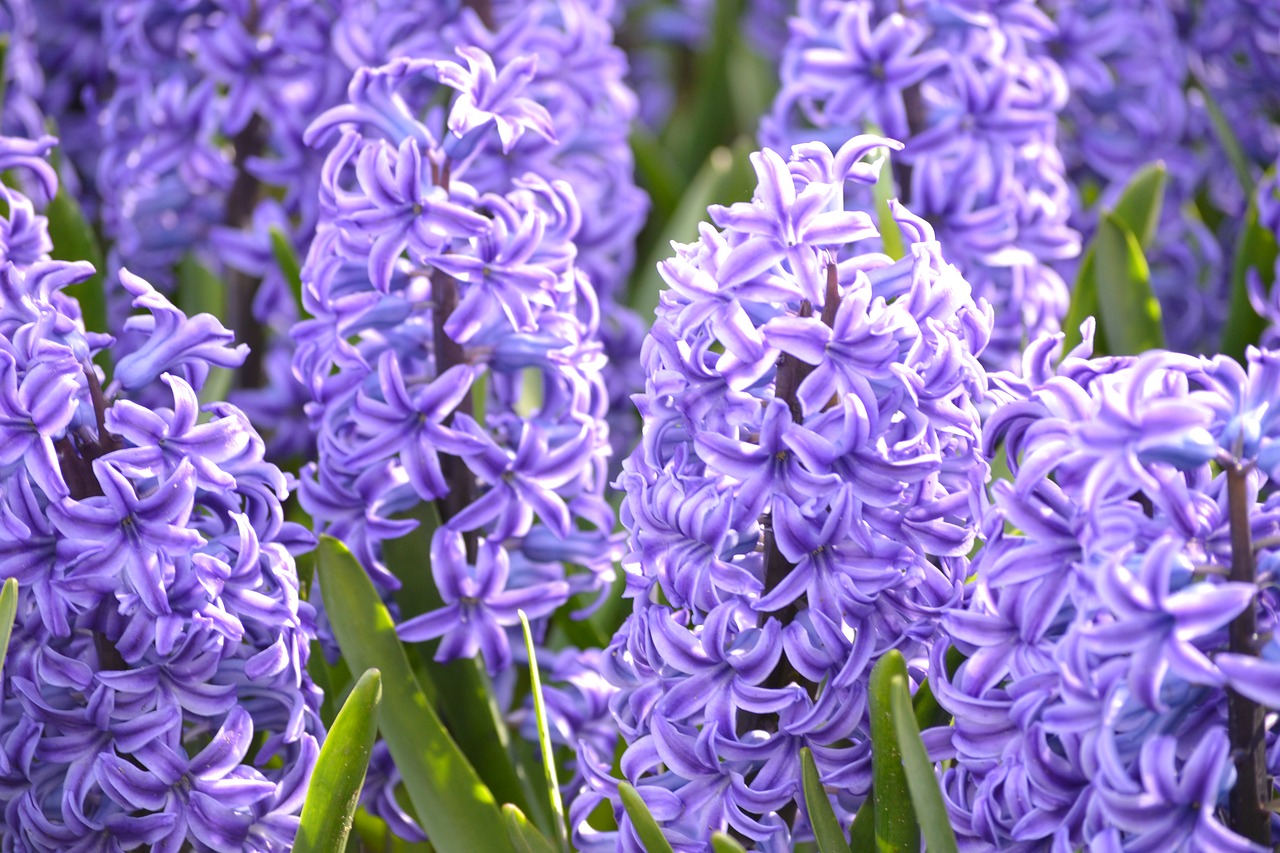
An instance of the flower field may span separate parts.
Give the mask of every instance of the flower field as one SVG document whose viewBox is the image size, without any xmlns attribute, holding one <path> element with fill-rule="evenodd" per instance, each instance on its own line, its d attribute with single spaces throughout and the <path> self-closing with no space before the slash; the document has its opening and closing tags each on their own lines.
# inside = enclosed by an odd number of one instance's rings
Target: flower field
<svg viewBox="0 0 1280 853">
<path fill-rule="evenodd" d="M 1270 851 L 1280 839 L 1280 251 L 1280 6 L 1272 0 L 0 0 L 0 853 L 835 853 L 944 851 Z"/>
</svg>

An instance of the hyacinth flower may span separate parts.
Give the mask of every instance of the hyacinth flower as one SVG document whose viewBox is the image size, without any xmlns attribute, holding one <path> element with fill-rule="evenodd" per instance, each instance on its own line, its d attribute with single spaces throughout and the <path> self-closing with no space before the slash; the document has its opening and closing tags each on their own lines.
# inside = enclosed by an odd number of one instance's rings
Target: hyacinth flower
<svg viewBox="0 0 1280 853">
<path fill-rule="evenodd" d="M 761 141 L 776 148 L 815 138 L 835 148 L 861 132 L 883 133 L 906 143 L 894 157 L 893 177 L 900 197 L 915 213 L 933 223 L 950 259 L 995 311 L 995 326 L 983 362 L 994 367 L 1014 367 L 1025 339 L 1057 330 L 1068 306 L 1067 287 L 1054 265 L 1079 253 L 1079 238 L 1068 224 L 1070 197 L 1057 144 L 1057 123 L 1068 94 L 1062 72 L 1046 48 L 1053 25 L 1027 0 L 962 10 L 942 0 L 904 5 L 880 0 L 800 0 L 780 66 L 781 88 L 761 126 Z"/>
<path fill-rule="evenodd" d="M 730 828 L 758 849 L 781 850 L 810 836 L 800 804 L 799 751 L 807 745 L 846 825 L 871 786 L 866 681 L 877 658 L 897 648 L 922 672 L 941 611 L 961 603 L 987 466 L 980 456 L 978 402 L 986 381 L 979 358 L 990 332 L 991 315 L 943 253 L 929 225 L 895 204 L 896 223 L 909 238 L 909 254 L 899 261 L 865 248 L 879 237 L 870 215 L 847 208 L 846 185 L 868 194 L 879 169 L 863 158 L 896 142 L 860 135 L 834 153 L 819 142 L 794 147 L 789 159 L 767 148 L 751 157 L 759 182 L 752 201 L 709 210 L 713 221 L 661 267 L 668 285 L 643 352 L 649 383 L 637 401 L 646 421 L 642 443 L 624 465 L 627 591 L 635 610 L 606 650 L 605 676 L 619 689 L 609 706 L 627 744 L 620 763 L 678 851 L 706 850 L 710 831 Z M 578 757 L 590 787 L 571 807 L 571 824 L 581 850 L 642 849 L 618 801 L 609 757 L 584 744 Z M 586 818 L 604 800 L 611 802 L 621 829 L 603 833 Z"/>
<path fill-rule="evenodd" d="M 629 62 L 617 45 L 611 19 L 613 4 L 563 0 L 531 0 L 527 2 L 417 2 L 413 0 L 377 0 L 347 4 L 335 25 L 333 39 L 339 57 L 353 73 L 403 58 L 445 58 L 457 61 L 458 73 L 472 79 L 493 98 L 513 90 L 544 109 L 554 133 L 528 132 L 503 138 L 505 118 L 455 106 L 452 129 L 464 131 L 475 121 L 493 121 L 487 134 L 498 132 L 504 157 L 478 157 L 467 163 L 467 182 L 479 192 L 507 193 L 513 181 L 532 171 L 550 182 L 563 181 L 572 186 L 581 215 L 574 242 L 577 252 L 574 266 L 588 278 L 599 306 L 600 339 L 610 360 L 605 367 L 610 404 L 610 430 L 616 457 L 634 447 L 638 425 L 628 396 L 642 386 L 643 378 L 636 366 L 645 322 L 626 307 L 626 283 L 633 267 L 637 236 L 644 225 L 649 200 L 636 185 L 628 135 L 639 108 L 636 95 L 626 82 Z M 455 54 L 457 49 L 486 53 L 493 68 Z M 475 76 L 495 74 L 496 89 Z M 517 89 L 506 87 L 518 77 Z"/>
<path fill-rule="evenodd" d="M 0 685 L 0 799 L 7 850 L 194 850 L 285 851 L 291 849 L 302 801 L 317 753 L 319 695 L 306 672 L 309 646 L 315 635 L 314 610 L 301 598 L 293 554 L 310 546 L 308 532 L 282 519 L 290 479 L 263 458 L 264 444 L 243 412 L 227 403 L 199 401 L 211 366 L 237 365 L 247 354 L 209 314 L 187 317 L 145 281 L 121 269 L 120 282 L 140 311 L 126 325 L 143 343 L 128 353 L 115 352 L 111 337 L 85 330 L 77 302 L 61 291 L 94 275 L 93 265 L 28 258 L 9 250 L 0 277 L 0 575 L 17 579 L 22 590 Z M 40 157 L 48 147 L 0 136 L 0 163 L 46 180 L 52 174 Z M 99 355 L 116 359 L 109 379 L 92 359 Z M 48 221 L 38 213 L 30 224 L 48 241 Z M 30 215 L 10 188 L 10 214 Z"/>
<path fill-rule="evenodd" d="M 380 590 L 391 599 L 410 573 L 425 567 L 386 564 L 383 544 L 408 534 L 425 512 L 440 519 L 430 539 L 430 571 L 443 606 L 403 619 L 398 632 L 407 643 L 442 638 L 434 656 L 441 662 L 479 655 L 491 675 L 507 677 L 513 660 L 511 634 L 523 609 L 545 632 L 548 616 L 575 598 L 579 612 L 598 602 L 613 580 L 613 514 L 602 492 L 610 453 L 598 307 L 591 285 L 576 263 L 581 213 L 571 186 L 528 172 L 499 191 L 481 191 L 468 181 L 473 167 L 488 175 L 531 134 L 553 140 L 557 131 L 548 111 L 529 95 L 533 58 L 500 65 L 478 48 L 464 46 L 453 59 L 403 59 L 355 73 L 348 102 L 322 115 L 308 133 L 317 145 L 336 139 L 326 159 L 320 230 L 304 269 L 306 308 L 315 318 L 298 325 L 296 369 L 314 397 L 309 410 L 318 433 L 319 460 L 304 470 L 299 496 L 321 531 L 346 541 Z M 409 829 L 387 787 L 376 785 L 365 802 L 399 831 Z M 577 713 L 583 718 L 604 713 L 598 701 Z"/>
<path fill-rule="evenodd" d="M 1136 357 L 1088 359 L 1089 340 L 1054 368 L 1060 341 L 1046 337 L 1029 349 L 1021 377 L 993 375 L 995 409 L 985 423 L 988 450 L 1005 454 L 1014 479 L 995 483 L 970 599 L 942 619 L 951 644 L 967 658 L 950 677 L 940 668 L 947 644 L 935 644 L 933 690 L 955 721 L 941 756 L 954 759 L 941 776 L 949 815 L 963 846 L 973 849 L 1271 850 L 1276 763 L 1277 653 L 1274 631 L 1280 510 L 1274 485 L 1280 459 L 1275 401 L 1280 352 L 1250 349 L 1247 368 L 1224 356 L 1207 359 L 1154 351 Z"/>
</svg>

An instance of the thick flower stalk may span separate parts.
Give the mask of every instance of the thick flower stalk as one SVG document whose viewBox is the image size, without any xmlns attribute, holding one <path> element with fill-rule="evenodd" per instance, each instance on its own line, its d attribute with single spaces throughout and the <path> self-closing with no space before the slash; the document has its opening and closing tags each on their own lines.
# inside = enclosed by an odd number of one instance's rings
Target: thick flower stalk
<svg viewBox="0 0 1280 853">
<path fill-rule="evenodd" d="M 908 235 L 909 252 L 897 262 L 873 250 L 878 233 L 869 215 L 847 209 L 846 184 L 868 195 L 879 170 L 862 158 L 893 142 L 862 135 L 833 153 L 821 143 L 796 146 L 788 160 L 768 148 L 752 156 L 759 182 L 752 202 L 711 208 L 713 223 L 660 268 L 668 284 L 644 350 L 647 391 L 636 399 L 646 420 L 642 444 L 624 465 L 624 520 L 630 532 L 630 554 L 623 560 L 634 611 L 609 647 L 606 676 L 620 689 L 610 706 L 627 743 L 621 770 L 647 800 L 677 850 L 705 850 L 711 830 L 730 828 L 761 849 L 782 850 L 808 832 L 798 815 L 800 747 L 812 747 L 822 776 L 847 821 L 871 784 L 865 683 L 876 658 L 899 648 L 917 668 L 925 665 L 940 611 L 960 603 L 987 468 L 981 456 L 977 409 L 986 378 L 978 359 L 990 335 L 990 310 L 975 303 L 958 269 L 946 263 L 930 226 L 895 204 L 896 224 Z M 593 788 L 573 804 L 571 820 L 581 850 L 640 849 L 608 775 L 610 757 L 583 746 L 580 758 Z M 607 797 L 622 826 L 617 837 L 594 830 L 585 817 Z"/>
<path fill-rule="evenodd" d="M 995 326 L 983 362 L 996 367 L 1014 366 L 1024 340 L 1058 328 L 1068 304 L 1067 287 L 1052 264 L 1079 253 L 1078 235 L 1068 226 L 1069 198 L 1056 138 L 1059 113 L 1068 96 L 1061 72 L 1044 45 L 1053 25 L 1027 0 L 998 4 L 977 11 L 940 0 L 908 5 L 880 0 L 800 0 L 781 67 L 782 86 L 762 127 L 762 141 L 771 146 L 818 138 L 833 147 L 862 132 L 879 132 L 902 140 L 906 147 L 894 156 L 894 177 L 900 197 L 919 215 L 936 225 L 938 238 L 979 297 L 990 301 L 995 311 Z M 869 197 L 861 209 L 872 210 Z"/>
<path fill-rule="evenodd" d="M 975 558 L 973 597 L 942 620 L 954 646 L 968 658 L 947 678 L 940 668 L 946 645 L 935 645 L 933 690 L 956 722 L 948 731 L 954 762 L 941 776 L 952 824 L 968 849 L 1271 850 L 1273 776 L 1279 769 L 1273 711 L 1280 707 L 1280 648 L 1273 637 L 1277 596 L 1275 570 L 1280 551 L 1280 504 L 1274 482 L 1280 471 L 1280 419 L 1276 418 L 1280 352 L 1250 350 L 1247 369 L 1228 358 L 1203 359 L 1157 351 L 1133 358 L 1090 360 L 1072 352 L 1054 372 L 1058 344 L 1045 338 L 1029 349 L 1022 377 L 993 377 L 997 407 L 986 423 L 988 447 L 1005 453 L 1014 479 L 993 485 L 993 505 L 983 524 L 986 542 Z"/>
<path fill-rule="evenodd" d="M 478 47 L 462 47 L 454 59 L 404 59 L 356 72 L 348 103 L 325 113 L 308 132 L 317 145 L 337 139 L 325 162 L 321 227 L 304 270 L 306 307 L 315 319 L 298 325 L 296 369 L 314 396 L 310 411 L 318 434 L 319 460 L 304 471 L 300 499 L 321 530 L 346 541 L 380 588 L 389 595 L 402 585 L 395 573 L 424 568 L 384 564 L 382 543 L 412 530 L 426 503 L 443 522 L 430 537 L 430 572 L 444 605 L 403 622 L 400 636 L 411 643 L 440 638 L 437 660 L 480 656 L 494 676 L 510 669 L 520 608 L 545 627 L 544 618 L 576 597 L 581 609 L 599 600 L 613 580 L 613 513 L 604 497 L 609 441 L 598 306 L 590 283 L 575 262 L 582 214 L 570 184 L 531 173 L 512 179 L 500 193 L 470 184 L 472 169 L 490 179 L 527 135 L 557 139 L 549 111 L 529 96 L 535 58 L 519 58 L 500 66 Z"/>
<path fill-rule="evenodd" d="M 227 330 L 210 315 L 187 317 L 146 282 L 122 269 L 119 276 L 139 312 L 126 325 L 141 343 L 129 353 L 115 353 L 110 336 L 86 332 L 76 302 L 60 291 L 93 275 L 91 264 L 54 262 L 15 243 L 3 243 L 0 291 L 0 576 L 17 578 L 22 593 L 0 685 L 0 795 L 6 851 L 111 850 L 288 851 L 317 751 L 319 697 L 306 672 L 309 645 L 315 634 L 313 609 L 301 600 L 292 553 L 311 544 L 307 531 L 282 520 L 289 480 L 263 457 L 263 443 L 243 412 L 225 403 L 201 404 L 199 396 L 211 366 L 234 366 L 246 356 Z M 40 158 L 50 146 L 0 137 L 0 164 L 51 184 L 54 174 Z M 13 236 L 15 217 L 29 217 L 29 201 L 6 189 L 10 217 L 0 235 Z M 101 353 L 116 359 L 109 382 L 92 359 Z M 37 214 L 29 226 L 48 245 L 47 222 Z M 166 404 L 154 407 L 135 401 L 164 394 Z"/>
</svg>

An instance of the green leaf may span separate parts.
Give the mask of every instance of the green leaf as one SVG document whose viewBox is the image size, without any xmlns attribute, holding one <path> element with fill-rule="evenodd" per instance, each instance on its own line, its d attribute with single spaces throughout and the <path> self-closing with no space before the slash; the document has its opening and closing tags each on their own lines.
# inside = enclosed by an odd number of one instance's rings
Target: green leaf
<svg viewBox="0 0 1280 853">
<path fill-rule="evenodd" d="M 0 114 L 3 110 L 7 91 L 8 75 L 7 59 L 9 51 L 11 37 L 9 33 L 0 33 Z"/>
<path fill-rule="evenodd" d="M 555 853 L 556 847 L 535 827 L 528 820 L 518 807 L 508 803 L 501 808 L 508 835 L 517 853 Z"/>
<path fill-rule="evenodd" d="M 915 814 L 919 819 L 927 850 L 931 853 L 958 853 L 957 842 L 949 822 L 945 805 L 932 764 L 929 760 L 919 731 L 904 671 L 901 675 L 895 673 L 890 679 L 890 704 L 907 783 Z"/>
<path fill-rule="evenodd" d="M 315 766 L 301 814 L 299 828 L 293 849 L 294 853 L 341 853 L 346 847 L 377 731 L 377 716 L 382 694 L 381 675 L 377 669 L 365 671 L 347 698 L 327 734 Z"/>
<path fill-rule="evenodd" d="M 652 208 L 650 217 L 664 222 L 670 217 L 680 199 L 680 183 L 677 176 L 677 167 L 668 150 L 663 147 L 655 136 L 648 129 L 638 126 L 633 128 L 629 140 L 635 164 L 637 181 L 649 195 Z"/>
<path fill-rule="evenodd" d="M 1064 356 L 1083 341 L 1080 327 L 1088 317 L 1096 317 L 1100 313 L 1100 309 L 1094 272 L 1095 262 L 1095 252 L 1091 243 L 1084 251 L 1073 288 L 1067 313 L 1063 320 L 1062 328 L 1064 335 L 1063 352 Z M 1109 348 L 1103 330 L 1100 325 L 1095 327 L 1093 352 L 1097 355 L 1108 354 Z"/>
<path fill-rule="evenodd" d="M 736 839 L 724 832 L 718 831 L 712 834 L 710 840 L 713 853 L 746 853 L 745 849 Z"/>
<path fill-rule="evenodd" d="M 751 142 L 740 139 L 731 149 L 721 147 L 713 150 L 685 192 L 648 257 L 637 269 L 631 292 L 630 305 L 645 321 L 651 321 L 659 302 L 659 294 L 665 287 L 665 283 L 657 269 L 658 263 L 673 256 L 671 242 L 689 243 L 698 238 L 698 224 L 707 219 L 707 207 L 713 203 L 726 204 L 749 200 L 756 184 L 755 174 L 750 162 Z"/>
<path fill-rule="evenodd" d="M 884 655 L 872 670 L 869 688 L 873 783 L 875 794 L 874 824 L 877 850 L 881 853 L 915 853 L 919 850 L 920 834 L 900 751 L 892 704 L 895 677 L 906 681 L 905 659 L 896 649 Z"/>
<path fill-rule="evenodd" d="M 811 750 L 805 746 L 801 751 L 802 782 L 804 802 L 820 853 L 845 853 L 849 848 L 842 830 L 821 781 Z"/>
<path fill-rule="evenodd" d="M 1159 222 L 1167 180 L 1167 169 L 1163 161 L 1156 161 L 1145 166 L 1136 173 L 1124 190 L 1112 213 L 1124 223 L 1137 238 L 1141 247 L 1148 248 L 1154 238 Z"/>
<path fill-rule="evenodd" d="M 850 853 L 859 853 L 874 850 L 876 846 L 875 827 L 875 800 L 873 787 L 860 807 L 850 828 Z"/>
<path fill-rule="evenodd" d="M 383 672 L 384 693 L 378 724 L 404 781 L 417 820 L 441 853 L 513 850 L 494 797 L 444 727 L 434 708 L 427 700 L 397 635 L 391 618 L 366 573 L 342 543 L 323 535 L 318 546 L 318 571 L 323 600 L 336 638 L 349 665 L 358 671 L 375 667 Z"/>
<path fill-rule="evenodd" d="M 310 314 L 305 308 L 303 302 L 303 289 L 301 277 L 301 267 L 294 247 L 289 237 L 279 227 L 272 227 L 269 232 L 270 236 L 272 251 L 277 264 L 288 282 L 301 318 L 309 318 Z"/>
<path fill-rule="evenodd" d="M 887 148 L 881 152 L 882 159 L 879 176 L 874 187 L 874 197 L 877 216 L 877 225 L 880 232 L 884 253 L 895 260 L 905 257 L 905 246 L 901 231 L 892 214 L 889 201 L 897 196 L 890 159 L 891 155 Z"/>
<path fill-rule="evenodd" d="M 470 658 L 441 663 L 432 658 L 438 642 L 425 645 L 408 645 L 407 652 L 420 677 L 420 683 L 434 707 L 443 718 L 455 741 L 474 766 L 498 802 L 512 802 L 528 814 L 532 800 L 529 780 L 514 761 L 510 733 L 494 698 L 489 680 L 480 661 Z M 402 584 L 395 597 L 403 618 L 407 619 L 441 608 L 443 603 L 432 577 L 429 557 L 431 539 L 441 522 L 435 502 L 421 502 L 404 516 L 418 521 L 418 527 L 404 536 L 383 542 L 383 561 Z"/>
<path fill-rule="evenodd" d="M 65 261 L 88 261 L 98 271 L 86 281 L 63 288 L 64 292 L 79 302 L 86 329 L 93 331 L 107 331 L 106 301 L 104 288 L 103 255 L 94 231 L 87 221 L 78 201 L 61 185 L 57 194 L 44 211 L 48 221 L 48 228 L 53 247 L 50 254 L 52 258 Z"/>
<path fill-rule="evenodd" d="M 540 670 L 537 662 L 536 651 L 528 618 L 523 610 L 518 610 L 528 656 L 532 696 L 539 739 L 539 743 L 549 795 L 549 800 L 555 827 L 555 834 L 561 850 L 567 852 L 569 848 L 564 811 L 554 753 L 551 741 L 541 683 Z"/>
<path fill-rule="evenodd" d="M 1096 254 L 1094 273 L 1100 310 L 1098 318 L 1109 345 L 1109 355 L 1132 355 L 1164 347 L 1160 305 L 1151 288 L 1149 269 L 1141 247 L 1133 232 L 1114 213 L 1101 216 L 1094 242 Z"/>
<path fill-rule="evenodd" d="M 619 793 L 625 810 L 639 839 L 647 853 L 674 853 L 673 849 L 665 837 L 637 790 L 627 782 L 620 782 Z"/>
<path fill-rule="evenodd" d="M 349 839 L 348 850 L 354 849 L 351 853 L 434 853 L 432 846 L 427 842 L 408 842 L 398 837 L 390 830 L 385 821 L 370 814 L 362 808 L 357 810 L 355 817 L 353 837 Z"/>
<path fill-rule="evenodd" d="M 1248 278 L 1251 270 L 1260 276 L 1262 284 L 1268 289 L 1273 285 L 1275 264 L 1280 249 L 1272 232 L 1260 224 L 1255 199 L 1249 206 L 1244 225 L 1237 242 L 1232 271 L 1230 306 L 1223 332 L 1221 351 L 1243 364 L 1247 347 L 1256 344 L 1267 326 L 1267 322 L 1256 313 L 1249 298 Z"/>
<path fill-rule="evenodd" d="M 741 39 L 741 21 L 743 0 L 715 0 L 711 21 L 710 36 L 694 59 L 692 100 L 686 103 L 685 119 L 669 122 L 665 143 L 679 154 L 678 159 L 684 176 L 693 175 L 714 148 L 731 140 L 736 131 L 734 110 L 735 102 L 729 64 L 733 45 Z"/>
<path fill-rule="evenodd" d="M 1215 134 L 1232 169 L 1247 198 L 1251 198 L 1256 190 L 1249 159 L 1226 117 L 1222 112 L 1215 97 L 1202 77 L 1191 66 L 1190 70 L 1196 86 L 1200 91 Z"/>
<path fill-rule="evenodd" d="M 1094 354 L 1119 354 L 1118 343 L 1110 338 L 1111 329 L 1100 319 L 1104 309 L 1102 291 L 1110 288 L 1109 280 L 1103 279 L 1103 287 L 1099 289 L 1097 262 L 1097 234 L 1083 252 L 1067 314 L 1063 321 L 1064 353 L 1081 343 L 1080 325 L 1090 316 L 1099 318 L 1094 337 Z M 1163 162 L 1156 161 L 1139 170 L 1126 187 L 1111 214 L 1126 226 L 1135 237 L 1141 250 L 1149 247 L 1158 227 L 1167 179 L 1167 168 Z M 1119 299 L 1129 299 L 1137 306 L 1143 302 L 1140 292 Z M 1100 220 L 1109 214 L 1105 211 L 1100 211 Z M 1112 320 L 1112 327 L 1117 323 L 1117 318 Z"/>
<path fill-rule="evenodd" d="M 912 700 L 914 716 L 920 729 L 930 728 L 947 724 L 950 720 L 948 713 L 939 704 L 932 690 L 927 678 L 920 683 Z"/>
<path fill-rule="evenodd" d="M 3 666 L 12 632 L 15 619 L 18 601 L 18 583 L 15 578 L 9 577 L 0 588 L 0 675 L 3 671 Z"/>
</svg>

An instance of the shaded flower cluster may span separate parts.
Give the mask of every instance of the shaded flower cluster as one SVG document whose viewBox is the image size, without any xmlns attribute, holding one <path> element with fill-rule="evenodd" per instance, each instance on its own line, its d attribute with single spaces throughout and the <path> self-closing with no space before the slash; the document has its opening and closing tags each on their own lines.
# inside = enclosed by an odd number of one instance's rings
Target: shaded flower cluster
<svg viewBox="0 0 1280 853">
<path fill-rule="evenodd" d="M 952 824 L 968 849 L 1262 850 L 1228 827 L 1243 825 L 1237 793 L 1254 804 L 1274 796 L 1269 780 L 1249 794 L 1249 759 L 1257 751 L 1264 774 L 1279 771 L 1274 721 L 1249 707 L 1280 708 L 1280 648 L 1274 640 L 1280 524 L 1280 424 L 1274 399 L 1280 384 L 1280 352 L 1250 350 L 1247 370 L 1229 358 L 1200 359 L 1156 350 L 1133 358 L 1087 359 L 1087 348 L 1071 354 L 1054 370 L 1059 345 L 1047 337 L 1029 349 L 1021 380 L 1009 374 L 992 377 L 996 409 L 984 425 L 991 454 L 1001 445 L 1014 478 L 995 482 L 970 601 L 944 618 L 943 627 L 966 660 L 943 678 L 944 643 L 933 648 L 933 690 L 956 724 L 947 730 L 954 762 L 941 776 Z"/>
<path fill-rule="evenodd" d="M 620 764 L 679 851 L 704 850 L 709 830 L 730 827 L 763 849 L 781 850 L 808 831 L 794 816 L 799 795 L 798 750 L 809 745 L 846 819 L 865 797 L 870 781 L 866 681 L 875 659 L 896 647 L 917 665 L 925 661 L 940 611 L 961 602 L 986 466 L 981 458 L 977 409 L 985 379 L 978 358 L 990 335 L 990 309 L 980 308 L 926 223 L 895 205 L 896 224 L 908 235 L 909 253 L 899 262 L 872 250 L 878 233 L 868 214 L 846 210 L 848 181 L 868 195 L 879 169 L 863 158 L 893 142 L 862 135 L 833 153 L 820 142 L 796 146 L 788 160 L 768 148 L 751 157 L 759 180 L 752 202 L 712 208 L 699 238 L 660 266 L 667 285 L 643 356 L 649 382 L 637 401 L 646 423 L 642 444 L 624 465 L 627 591 L 635 610 L 607 649 L 606 676 L 619 690 L 610 707 L 628 746 Z M 610 759 L 583 743 L 580 759 L 592 788 L 573 804 L 571 817 L 579 850 L 641 849 L 608 776 Z M 602 800 L 611 799 L 621 834 L 599 833 L 585 819 Z"/>
<path fill-rule="evenodd" d="M 0 269 L 0 575 L 20 582 L 18 613 L 0 685 L 0 795 L 6 851 L 114 850 L 289 851 L 317 749 L 319 697 L 305 671 L 315 614 L 301 598 L 292 553 L 310 546 L 309 533 L 282 519 L 289 480 L 263 457 L 263 443 L 243 412 L 225 403 L 201 404 L 200 395 L 211 366 L 233 367 L 246 357 L 225 328 L 209 315 L 186 316 L 143 280 L 121 269 L 120 283 L 141 311 L 126 324 L 142 343 L 127 354 L 115 351 L 110 337 L 85 331 L 77 302 L 61 291 L 92 276 L 91 264 L 49 261 L 47 223 L 16 190 L 4 190 L 10 213 L 0 230 L 4 261 Z M 0 169 L 24 171 L 54 195 L 56 178 L 42 158 L 54 142 L 0 138 Z M 110 383 L 93 360 L 116 360 Z M 167 403 L 152 407 L 135 401 L 162 395 Z M 36 238 L 14 241 L 18 223 Z"/>
<path fill-rule="evenodd" d="M 1079 237 L 1068 225 L 1069 195 L 1056 142 L 1058 115 L 1068 97 L 1063 74 L 1045 47 L 1054 27 L 1030 1 L 975 5 L 937 0 L 909 5 L 877 0 L 800 0 L 781 65 L 782 87 L 760 131 L 764 143 L 775 146 L 815 138 L 835 147 L 861 132 L 878 132 L 905 141 L 903 152 L 894 155 L 894 176 L 900 197 L 919 215 L 933 223 L 949 255 L 978 295 L 993 304 L 996 321 L 983 361 L 993 366 L 1012 367 L 1026 339 L 1057 330 L 1068 303 L 1066 285 L 1052 264 L 1079 253 Z"/>
<path fill-rule="evenodd" d="M 1072 0 L 1045 4 L 1058 29 L 1050 43 L 1068 81 L 1072 96 L 1062 113 L 1061 147 L 1077 200 L 1072 224 L 1091 233 L 1099 208 L 1112 206 L 1126 183 L 1140 167 L 1157 159 L 1165 163 L 1170 179 L 1159 227 L 1149 252 L 1152 284 L 1161 302 L 1168 346 L 1182 351 L 1213 350 L 1228 308 L 1229 268 L 1224 248 L 1234 245 L 1248 199 L 1228 168 L 1227 155 L 1209 108 L 1220 111 L 1252 169 L 1259 171 L 1280 155 L 1280 97 L 1280 47 L 1272 4 L 1250 0 L 1217 0 L 1189 5 L 1158 0 Z"/>
</svg>

